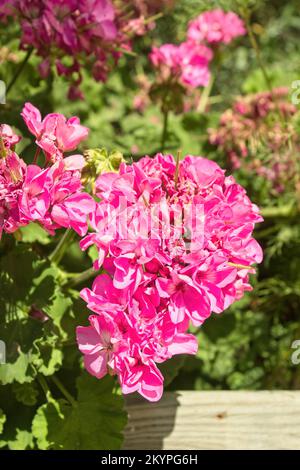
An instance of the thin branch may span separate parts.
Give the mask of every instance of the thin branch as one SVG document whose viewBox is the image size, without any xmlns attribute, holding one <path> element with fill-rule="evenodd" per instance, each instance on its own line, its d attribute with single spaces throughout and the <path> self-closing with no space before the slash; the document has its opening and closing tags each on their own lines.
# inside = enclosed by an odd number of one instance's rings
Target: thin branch
<svg viewBox="0 0 300 470">
<path fill-rule="evenodd" d="M 33 48 L 28 49 L 26 56 L 20 64 L 10 82 L 7 87 L 6 92 L 6 96 L 9 93 L 15 83 L 22 72 L 31 55 L 33 51 Z"/>
</svg>

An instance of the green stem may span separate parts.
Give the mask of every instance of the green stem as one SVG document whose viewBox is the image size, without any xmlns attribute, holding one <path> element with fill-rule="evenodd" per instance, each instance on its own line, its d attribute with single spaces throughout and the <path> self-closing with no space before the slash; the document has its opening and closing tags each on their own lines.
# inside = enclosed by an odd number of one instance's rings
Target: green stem
<svg viewBox="0 0 300 470">
<path fill-rule="evenodd" d="M 270 92 L 273 93 L 272 86 L 272 84 L 265 67 L 262 59 L 260 50 L 251 26 L 248 13 L 244 13 L 244 18 L 246 26 L 249 36 L 251 44 L 254 50 L 256 55 L 257 61 L 264 77 L 267 86 Z"/>
<path fill-rule="evenodd" d="M 270 93 L 276 107 L 276 109 L 282 124 L 285 125 L 285 117 L 280 108 L 277 102 L 276 95 L 275 97 L 272 82 L 268 74 L 262 58 L 260 49 L 257 41 L 253 32 L 252 27 L 250 23 L 250 16 L 248 12 L 244 12 L 243 15 L 250 40 L 252 46 L 255 52 L 258 64 L 261 70 L 267 87 Z"/>
<path fill-rule="evenodd" d="M 78 406 L 76 401 L 73 397 L 68 391 L 59 379 L 54 375 L 50 377 L 56 386 L 61 392 L 70 404 L 74 407 Z"/>
<path fill-rule="evenodd" d="M 215 78 L 213 75 L 211 75 L 210 80 L 208 84 L 204 89 L 202 93 L 200 101 L 197 109 L 200 114 L 204 113 L 208 104 L 209 98 L 211 93 Z"/>
<path fill-rule="evenodd" d="M 163 114 L 163 127 L 161 141 L 161 151 L 164 151 L 167 137 L 168 131 L 169 112 L 169 110 L 165 110 Z"/>
<path fill-rule="evenodd" d="M 15 83 L 22 72 L 32 53 L 33 52 L 33 48 L 29 48 L 31 49 L 28 49 L 26 56 L 20 64 L 10 82 L 7 87 L 6 91 L 6 95 L 8 95 L 8 94 Z"/>
<path fill-rule="evenodd" d="M 124 54 L 125 55 L 127 55 L 133 57 L 137 57 L 138 54 L 132 51 L 125 49 L 121 47 L 117 47 L 115 50 Z"/>
<path fill-rule="evenodd" d="M 143 23 L 145 25 L 146 25 L 155 21 L 163 17 L 165 13 L 161 12 L 159 13 L 158 13 L 145 19 Z"/>
<path fill-rule="evenodd" d="M 94 270 L 96 269 L 90 268 L 77 275 L 66 284 L 65 287 L 74 287 L 96 276 L 97 275 L 97 271 Z"/>
<path fill-rule="evenodd" d="M 58 264 L 61 260 L 66 250 L 70 245 L 70 243 L 74 237 L 74 233 L 72 229 L 67 229 L 63 236 L 52 253 L 50 254 L 49 258 L 51 262 Z"/>
<path fill-rule="evenodd" d="M 36 149 L 33 161 L 33 164 L 36 164 L 40 153 L 41 149 L 40 147 L 36 147 L 38 148 Z"/>
<path fill-rule="evenodd" d="M 37 379 L 47 399 L 48 402 L 49 400 L 50 397 L 51 399 L 51 392 L 48 385 L 46 380 L 44 376 L 40 374 L 38 374 L 37 377 Z"/>
</svg>

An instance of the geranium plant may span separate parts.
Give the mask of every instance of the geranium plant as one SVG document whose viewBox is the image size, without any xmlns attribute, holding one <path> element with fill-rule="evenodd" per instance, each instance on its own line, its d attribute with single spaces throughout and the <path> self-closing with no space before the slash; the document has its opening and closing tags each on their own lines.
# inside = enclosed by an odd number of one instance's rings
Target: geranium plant
<svg viewBox="0 0 300 470">
<path fill-rule="evenodd" d="M 192 8 L 189 2 L 135 0 L 33 1 L 22 0 L 0 1 L 0 29 L 6 44 L 0 46 L 0 72 L 6 91 L 0 111 L 0 447 L 7 449 L 121 449 L 127 418 L 125 403 L 127 394 L 139 393 L 152 406 L 168 390 L 196 389 L 289 388 L 296 388 L 300 378 L 284 361 L 297 328 L 296 313 L 300 303 L 297 255 L 299 246 L 299 115 L 297 104 L 290 102 L 288 91 L 265 64 L 259 41 L 259 12 L 252 22 L 252 2 L 232 2 L 232 9 Z"/>
</svg>

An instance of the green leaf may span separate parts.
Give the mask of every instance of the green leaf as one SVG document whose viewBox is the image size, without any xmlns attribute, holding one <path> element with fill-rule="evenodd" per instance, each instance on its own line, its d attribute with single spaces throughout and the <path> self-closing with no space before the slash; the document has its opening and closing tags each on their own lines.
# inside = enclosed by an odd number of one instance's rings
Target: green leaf
<svg viewBox="0 0 300 470">
<path fill-rule="evenodd" d="M 21 233 L 21 241 L 25 243 L 32 243 L 37 242 L 43 245 L 48 245 L 51 241 L 49 234 L 39 225 L 35 223 L 30 223 L 30 224 L 26 226 L 19 229 Z"/>
<path fill-rule="evenodd" d="M 65 338 L 67 335 L 67 333 L 63 327 L 64 319 L 67 320 L 67 325 L 64 324 L 65 328 L 69 325 L 70 321 L 70 317 L 71 309 L 73 302 L 72 298 L 61 292 L 60 289 L 56 289 L 52 303 L 46 310 L 49 315 L 53 321 L 54 324 L 58 329 L 62 337 Z"/>
<path fill-rule="evenodd" d="M 58 347 L 59 337 L 51 331 L 52 325 L 47 323 L 45 325 L 40 323 L 29 317 L 22 319 L 18 319 L 8 323 L 0 325 L 0 336 L 4 341 L 6 345 L 6 363 L 0 366 L 0 383 L 3 385 L 9 384 L 16 381 L 22 384 L 32 381 L 39 371 L 45 375 L 51 375 L 59 368 L 62 362 L 62 352 Z"/>
<path fill-rule="evenodd" d="M 16 439 L 11 441 L 8 441 L 8 446 L 10 450 L 25 450 L 29 448 L 33 448 L 33 437 L 31 433 L 27 431 L 23 430 L 17 429 Z"/>
<path fill-rule="evenodd" d="M 65 417 L 61 410 L 61 408 L 67 407 L 63 400 L 56 401 L 52 399 L 49 399 L 48 403 L 41 406 L 37 411 L 32 423 L 32 435 L 37 441 L 38 448 L 42 450 L 46 450 L 55 447 L 55 433 L 59 431 L 58 425 L 60 427 Z M 67 415 L 67 411 L 65 411 L 65 415 Z"/>
<path fill-rule="evenodd" d="M 19 352 L 16 360 L 12 363 L 8 363 L 1 365 L 0 370 L 0 381 L 1 385 L 11 384 L 14 381 L 16 381 L 23 384 L 23 383 L 32 381 L 33 371 L 30 366 L 30 357 L 28 353 Z"/>
<path fill-rule="evenodd" d="M 33 304 L 38 308 L 42 308 L 48 304 L 54 293 L 56 285 L 59 281 L 60 272 L 55 266 L 51 266 L 47 259 L 42 259 L 25 244 L 18 246 L 0 259 L 0 283 L 1 287 L 0 294 L 0 317 L 5 323 L 13 319 L 25 317 Z"/>
<path fill-rule="evenodd" d="M 46 376 L 52 375 L 61 367 L 63 355 L 61 350 L 57 346 L 57 336 L 53 335 L 46 338 L 41 338 L 35 341 L 34 344 L 37 353 L 34 357 L 33 363 L 38 372 Z"/>
<path fill-rule="evenodd" d="M 123 398 L 113 392 L 114 384 L 114 379 L 110 377 L 98 380 L 84 372 L 77 380 L 78 397 L 76 406 L 71 406 L 64 400 L 51 400 L 39 408 L 32 424 L 32 432 L 37 441 L 38 449 L 43 449 L 109 450 L 120 449 L 122 442 L 122 432 L 126 424 L 126 414 L 123 408 Z"/>
<path fill-rule="evenodd" d="M 24 384 L 14 383 L 12 387 L 14 393 L 17 400 L 21 403 L 27 406 L 34 406 L 37 402 L 37 398 L 39 394 L 38 390 L 35 384 L 36 383 L 26 383 Z"/>
</svg>

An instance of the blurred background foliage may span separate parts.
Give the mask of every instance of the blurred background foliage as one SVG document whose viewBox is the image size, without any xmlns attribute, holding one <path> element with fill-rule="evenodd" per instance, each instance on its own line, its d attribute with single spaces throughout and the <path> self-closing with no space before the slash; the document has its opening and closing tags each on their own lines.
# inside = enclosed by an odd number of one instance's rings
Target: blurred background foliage
<svg viewBox="0 0 300 470">
<path fill-rule="evenodd" d="M 300 367 L 291 363 L 293 341 L 300 338 L 300 253 L 299 196 L 292 187 L 275 196 L 268 189 L 266 180 L 240 168 L 233 174 L 247 189 L 254 202 L 265 209 L 265 222 L 258 227 L 255 235 L 264 248 L 265 260 L 252 280 L 254 290 L 222 314 L 212 316 L 199 331 L 199 351 L 196 357 L 189 357 L 184 360 L 171 360 L 165 371 L 170 390 L 187 389 L 203 390 L 216 389 L 300 389 Z M 149 103 L 143 111 L 136 110 L 133 105 L 135 96 L 140 90 L 137 76 L 151 76 L 152 71 L 147 58 L 151 45 L 184 40 L 187 22 L 202 11 L 220 6 L 239 13 L 246 8 L 251 9 L 251 25 L 260 49 L 261 57 L 273 87 L 286 86 L 292 94 L 292 82 L 300 78 L 300 13 L 298 0 L 239 0 L 225 1 L 178 0 L 174 9 L 157 21 L 157 27 L 134 44 L 135 56 L 125 55 L 105 85 L 97 83 L 85 72 L 83 81 L 84 101 L 71 102 L 66 99 L 67 85 L 60 77 L 52 75 L 47 81 L 40 79 L 36 71 L 38 61 L 33 55 L 12 90 L 6 105 L 0 107 L 1 122 L 6 122 L 22 132 L 24 137 L 20 145 L 25 159 L 32 161 L 32 145 L 19 114 L 24 102 L 28 100 L 39 107 L 44 114 L 54 111 L 70 116 L 78 114 L 83 124 L 91 129 L 89 138 L 84 147 L 105 147 L 109 150 L 119 149 L 129 161 L 159 152 L 162 130 L 162 115 L 158 105 Z M 32 276 L 26 280 L 5 254 L 10 242 L 6 238 L 1 249 L 1 289 L 6 281 L 6 289 L 0 296 L 1 314 L 12 315 L 12 311 L 5 306 L 6 293 L 12 298 L 14 317 L 4 333 L 10 336 L 22 305 L 35 297 L 41 309 L 47 304 L 46 313 L 51 314 L 54 322 L 47 326 L 53 334 L 49 351 L 41 350 L 39 340 L 43 335 L 43 328 L 35 326 L 20 362 L 17 377 L 6 376 L 0 394 L 2 401 L 12 397 L 11 407 L 18 410 L 21 403 L 41 405 L 40 394 L 34 380 L 42 374 L 50 375 L 57 371 L 72 392 L 77 393 L 73 370 L 80 374 L 77 349 L 74 343 L 74 327 L 88 314 L 75 292 L 69 289 L 73 296 L 64 297 L 64 280 L 59 269 L 50 275 L 63 287 L 59 288 L 39 276 L 40 262 L 34 253 L 49 254 L 56 242 L 37 228 L 30 227 L 23 230 L 23 241 L 33 243 L 34 250 L 29 253 L 20 247 L 21 262 L 32 266 Z M 218 70 L 205 114 L 193 111 L 170 116 L 165 150 L 173 153 L 182 148 L 182 154 L 204 155 L 227 166 L 225 156 L 209 143 L 208 128 L 217 127 L 221 113 L 231 106 L 237 96 L 267 90 L 266 82 L 247 35 L 226 48 L 223 53 L 221 66 Z M 0 39 L 0 79 L 8 82 L 25 54 L 17 48 L 18 24 L 1 30 Z M 74 273 L 83 271 L 91 265 L 88 255 L 81 252 L 75 239 L 63 260 L 62 267 Z M 32 447 L 32 436 L 24 423 L 21 427 L 14 423 L 17 435 L 9 429 L 7 438 L 10 448 Z M 54 412 L 48 408 L 39 407 L 39 424 L 47 413 Z M 33 415 L 32 408 L 27 407 L 23 422 L 31 422 Z M 47 449 L 42 430 L 33 435 Z M 6 421 L 0 411 L 0 427 Z M 33 360 L 29 369 L 28 350 Z M 23 323 L 28 321 L 20 313 Z M 33 291 L 26 291 L 33 284 Z M 27 385 L 20 389 L 19 383 Z M 89 381 L 87 377 L 79 379 Z"/>
</svg>

